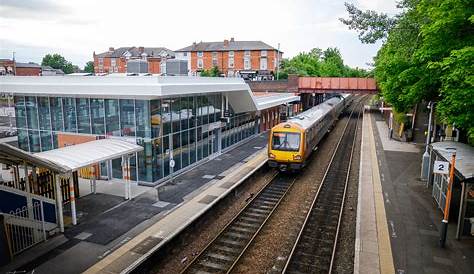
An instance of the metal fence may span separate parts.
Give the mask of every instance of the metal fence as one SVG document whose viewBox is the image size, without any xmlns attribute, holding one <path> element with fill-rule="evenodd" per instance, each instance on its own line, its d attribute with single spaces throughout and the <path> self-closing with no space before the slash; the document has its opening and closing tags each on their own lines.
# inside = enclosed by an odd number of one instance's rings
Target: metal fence
<svg viewBox="0 0 474 274">
<path fill-rule="evenodd" d="M 9 214 L 2 213 L 5 218 L 6 231 L 10 249 L 12 254 L 15 255 L 42 241 L 46 241 L 46 225 L 44 219 L 44 211 L 43 202 L 40 201 L 35 203 L 30 207 L 25 206 L 9 213 Z"/>
</svg>

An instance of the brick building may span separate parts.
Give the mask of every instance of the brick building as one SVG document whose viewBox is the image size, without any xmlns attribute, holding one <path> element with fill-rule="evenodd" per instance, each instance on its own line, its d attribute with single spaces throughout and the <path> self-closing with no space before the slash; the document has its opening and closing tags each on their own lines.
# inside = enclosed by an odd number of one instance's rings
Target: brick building
<svg viewBox="0 0 474 274">
<path fill-rule="evenodd" d="M 161 73 L 162 62 L 167 59 L 174 58 L 174 52 L 164 47 L 155 47 L 151 48 L 145 47 L 122 47 L 115 49 L 111 46 L 108 51 L 97 54 L 94 52 L 93 56 L 94 60 L 94 73 L 127 73 L 127 64 L 129 60 L 145 60 L 147 64 L 148 73 L 157 74 Z"/>
<path fill-rule="evenodd" d="M 194 43 L 189 46 L 176 51 L 176 57 L 180 59 L 187 59 L 191 74 L 197 74 L 201 71 L 211 69 L 216 66 L 223 75 L 227 76 L 240 76 L 244 78 L 255 78 L 259 79 L 266 78 L 273 78 L 277 65 L 282 56 L 281 50 L 278 57 L 278 50 L 261 41 L 235 41 L 233 37 L 229 40 L 225 40 L 221 42 L 206 42 Z"/>
</svg>

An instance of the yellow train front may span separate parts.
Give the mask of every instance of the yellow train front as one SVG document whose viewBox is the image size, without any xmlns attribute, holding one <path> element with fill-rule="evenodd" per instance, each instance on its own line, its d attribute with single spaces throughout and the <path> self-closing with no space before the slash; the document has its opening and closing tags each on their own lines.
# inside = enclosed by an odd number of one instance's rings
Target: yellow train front
<svg viewBox="0 0 474 274">
<path fill-rule="evenodd" d="M 269 135 L 268 148 L 268 163 L 270 167 L 278 168 L 283 171 L 292 170 L 294 171 L 302 169 L 306 164 L 311 152 L 316 149 L 318 144 L 324 136 L 331 128 L 344 108 L 348 105 L 349 100 L 352 96 L 343 95 L 334 97 L 296 116 L 291 118 L 286 122 L 281 123 L 272 128 Z"/>
<path fill-rule="evenodd" d="M 301 169 L 304 165 L 305 155 L 305 150 L 303 145 L 304 141 L 301 128 L 295 124 L 289 123 L 282 123 L 274 127 L 273 127 L 270 134 L 270 138 L 268 146 L 268 155 L 269 159 L 268 162 L 271 167 L 276 167 L 283 171 L 290 170 L 296 170 Z"/>
</svg>

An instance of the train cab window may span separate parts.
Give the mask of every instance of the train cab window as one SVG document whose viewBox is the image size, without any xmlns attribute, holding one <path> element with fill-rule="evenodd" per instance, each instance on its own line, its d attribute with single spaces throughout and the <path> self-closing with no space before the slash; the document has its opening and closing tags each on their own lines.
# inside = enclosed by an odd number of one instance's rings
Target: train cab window
<svg viewBox="0 0 474 274">
<path fill-rule="evenodd" d="M 272 150 L 291 151 L 299 151 L 300 143 L 300 133 L 277 132 L 276 132 L 274 132 L 272 138 Z"/>
</svg>

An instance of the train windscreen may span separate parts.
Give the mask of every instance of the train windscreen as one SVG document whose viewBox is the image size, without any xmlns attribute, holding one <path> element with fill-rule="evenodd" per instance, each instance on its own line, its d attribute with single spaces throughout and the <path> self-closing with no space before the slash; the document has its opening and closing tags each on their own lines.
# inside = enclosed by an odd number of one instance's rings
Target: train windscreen
<svg viewBox="0 0 474 274">
<path fill-rule="evenodd" d="M 278 132 L 274 132 L 272 138 L 272 150 L 289 151 L 299 151 L 300 143 L 300 133 Z"/>
</svg>

